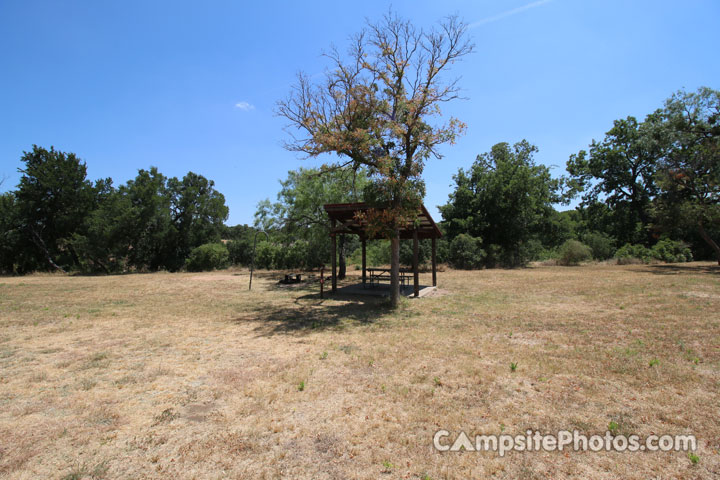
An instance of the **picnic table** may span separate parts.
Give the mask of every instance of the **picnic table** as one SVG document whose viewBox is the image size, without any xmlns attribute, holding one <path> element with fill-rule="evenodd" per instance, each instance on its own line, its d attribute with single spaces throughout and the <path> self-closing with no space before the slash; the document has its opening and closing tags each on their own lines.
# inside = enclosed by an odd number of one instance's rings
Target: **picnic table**
<svg viewBox="0 0 720 480">
<path fill-rule="evenodd" d="M 391 274 L 391 268 L 381 268 L 375 267 L 366 269 L 369 274 L 370 288 L 384 281 L 390 282 Z M 401 285 L 409 284 L 413 274 L 412 270 L 403 268 L 399 268 L 399 278 Z"/>
</svg>

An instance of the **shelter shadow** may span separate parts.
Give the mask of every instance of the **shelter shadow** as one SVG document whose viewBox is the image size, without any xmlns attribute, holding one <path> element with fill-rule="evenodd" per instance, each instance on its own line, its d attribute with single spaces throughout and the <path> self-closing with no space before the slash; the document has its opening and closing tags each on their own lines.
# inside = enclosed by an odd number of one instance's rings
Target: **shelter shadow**
<svg viewBox="0 0 720 480">
<path fill-rule="evenodd" d="M 259 336 L 272 336 L 277 334 L 294 335 L 302 335 L 329 329 L 342 329 L 355 326 L 368 325 L 375 323 L 379 319 L 392 311 L 389 302 L 383 298 L 369 298 L 354 296 L 334 296 L 330 298 L 321 299 L 319 294 L 307 294 L 297 298 L 291 304 L 284 304 L 266 303 L 258 305 L 252 310 L 231 321 L 237 324 L 254 324 L 253 331 Z"/>
</svg>

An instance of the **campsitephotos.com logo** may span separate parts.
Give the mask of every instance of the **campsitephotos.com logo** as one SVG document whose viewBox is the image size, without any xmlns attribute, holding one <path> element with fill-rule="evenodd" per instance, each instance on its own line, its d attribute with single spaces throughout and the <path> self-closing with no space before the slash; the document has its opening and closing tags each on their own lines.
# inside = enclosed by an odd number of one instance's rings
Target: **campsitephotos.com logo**
<svg viewBox="0 0 720 480">
<path fill-rule="evenodd" d="M 638 435 L 621 435 L 606 431 L 604 435 L 586 435 L 576 430 L 562 430 L 554 434 L 544 434 L 539 431 L 527 430 L 524 435 L 512 435 L 508 434 L 471 436 L 462 431 L 454 434 L 446 430 L 438 430 L 433 437 L 433 445 L 436 450 L 443 452 L 473 451 L 478 452 L 496 452 L 501 458 L 509 451 L 523 452 L 542 451 L 548 452 L 569 450 L 598 452 L 603 451 L 632 452 L 643 452 L 696 451 L 697 441 L 695 435 L 649 435 L 643 439 Z"/>
</svg>

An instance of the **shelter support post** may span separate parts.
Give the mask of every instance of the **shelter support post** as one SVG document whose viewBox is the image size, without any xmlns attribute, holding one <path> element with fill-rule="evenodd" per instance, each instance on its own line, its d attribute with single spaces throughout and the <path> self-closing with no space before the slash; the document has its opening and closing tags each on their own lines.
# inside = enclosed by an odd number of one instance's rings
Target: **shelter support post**
<svg viewBox="0 0 720 480">
<path fill-rule="evenodd" d="M 331 233 L 332 245 L 332 292 L 336 294 L 337 288 L 337 244 L 336 233 Z"/>
<path fill-rule="evenodd" d="M 432 274 L 432 284 L 434 287 L 437 286 L 437 273 L 436 250 L 436 238 L 433 237 L 431 241 L 431 252 Z"/>
<path fill-rule="evenodd" d="M 419 245 L 417 229 L 413 229 L 413 276 L 414 296 L 417 297 L 419 296 L 419 278 L 418 255 Z"/>
<path fill-rule="evenodd" d="M 362 282 L 364 288 L 366 285 L 366 239 L 364 236 L 361 240 L 362 250 Z"/>
</svg>

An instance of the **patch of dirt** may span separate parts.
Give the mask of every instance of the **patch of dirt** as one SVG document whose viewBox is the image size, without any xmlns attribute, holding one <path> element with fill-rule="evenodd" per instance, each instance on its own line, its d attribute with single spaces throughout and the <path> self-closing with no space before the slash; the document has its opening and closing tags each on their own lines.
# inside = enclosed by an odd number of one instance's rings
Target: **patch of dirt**
<svg viewBox="0 0 720 480">
<path fill-rule="evenodd" d="M 450 290 L 446 289 L 436 288 L 436 289 L 424 295 L 423 298 L 437 297 L 441 297 L 453 294 Z"/>
<path fill-rule="evenodd" d="M 208 403 L 206 404 L 190 404 L 185 407 L 185 411 L 183 417 L 188 420 L 194 422 L 203 422 L 207 420 L 208 414 L 214 410 L 216 405 L 213 403 Z"/>
</svg>

